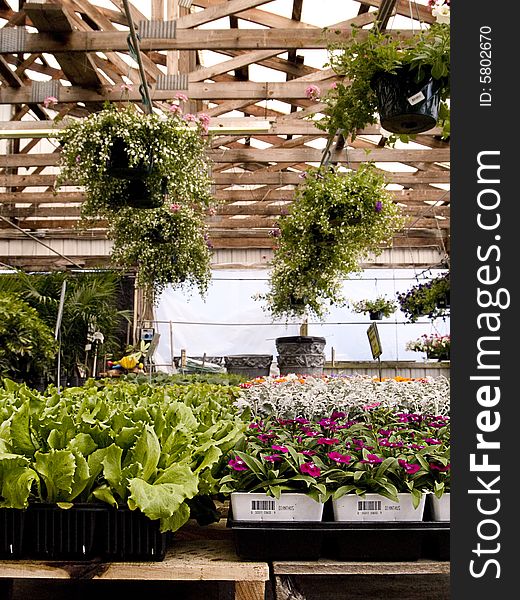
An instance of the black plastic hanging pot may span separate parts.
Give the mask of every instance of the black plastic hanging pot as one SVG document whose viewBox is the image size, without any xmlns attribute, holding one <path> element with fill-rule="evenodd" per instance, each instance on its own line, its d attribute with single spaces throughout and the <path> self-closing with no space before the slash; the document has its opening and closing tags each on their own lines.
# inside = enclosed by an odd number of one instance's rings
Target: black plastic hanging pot
<svg viewBox="0 0 520 600">
<path fill-rule="evenodd" d="M 369 311 L 369 314 L 370 320 L 382 320 L 383 318 L 383 312 L 381 311 Z"/>
<path fill-rule="evenodd" d="M 147 180 L 139 179 L 129 180 L 124 191 L 121 196 L 121 205 L 134 208 L 147 209 L 159 208 L 163 205 L 167 189 L 167 179 L 163 177 L 160 183 L 153 185 Z"/>
<path fill-rule="evenodd" d="M 407 67 L 403 67 L 394 74 L 383 72 L 376 73 L 372 79 L 371 86 L 377 96 L 377 103 L 381 126 L 388 131 L 399 134 L 416 134 L 426 131 L 435 127 L 438 119 L 442 80 L 433 78 L 428 71 L 421 80 L 417 81 L 417 70 L 411 70 Z"/>
<path fill-rule="evenodd" d="M 135 180 L 140 179 L 150 174 L 153 168 L 153 158 L 151 151 L 147 159 L 134 166 L 130 166 L 129 155 L 128 155 L 126 142 L 123 138 L 115 137 L 110 150 L 110 156 L 107 162 L 106 166 L 108 174 L 114 178 Z"/>
</svg>

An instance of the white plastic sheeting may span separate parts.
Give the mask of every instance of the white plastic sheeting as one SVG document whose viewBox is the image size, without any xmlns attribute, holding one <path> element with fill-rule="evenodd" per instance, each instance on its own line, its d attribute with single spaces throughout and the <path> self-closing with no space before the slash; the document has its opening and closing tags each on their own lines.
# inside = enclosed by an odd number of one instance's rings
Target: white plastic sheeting
<svg viewBox="0 0 520 600">
<path fill-rule="evenodd" d="M 263 308 L 263 302 L 254 299 L 255 295 L 267 291 L 268 270 L 215 270 L 206 298 L 202 299 L 195 291 L 191 296 L 169 288 L 161 295 L 156 311 L 156 328 L 161 335 L 155 358 L 157 366 L 171 364 L 173 356 L 180 356 L 181 349 L 185 349 L 188 356 L 222 356 L 238 354 L 272 354 L 276 363 L 275 338 L 286 335 L 298 335 L 300 323 L 273 322 Z M 368 315 L 355 313 L 347 307 L 332 307 L 323 324 L 310 321 L 308 334 L 326 337 L 325 353 L 329 361 L 333 347 L 336 360 L 373 360 L 366 332 L 371 322 Z M 423 283 L 445 271 L 431 270 L 424 273 L 407 269 L 369 269 L 344 282 L 344 296 L 352 301 L 384 295 L 389 298 L 396 298 L 396 293 L 406 291 L 419 282 Z M 440 318 L 431 323 L 426 317 L 413 324 L 406 322 L 404 314 L 398 310 L 393 316 L 376 322 L 383 350 L 381 360 L 420 360 L 426 355 L 405 350 L 406 343 L 425 333 L 449 334 L 449 318 Z"/>
</svg>

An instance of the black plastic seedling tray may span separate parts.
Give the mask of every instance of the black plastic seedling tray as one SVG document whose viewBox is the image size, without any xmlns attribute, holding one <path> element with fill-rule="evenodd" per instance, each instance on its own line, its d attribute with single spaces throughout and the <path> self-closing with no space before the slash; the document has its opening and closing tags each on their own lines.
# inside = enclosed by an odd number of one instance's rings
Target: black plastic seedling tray
<svg viewBox="0 0 520 600">
<path fill-rule="evenodd" d="M 0 508 L 0 559 L 13 559 L 20 558 L 23 553 L 23 536 L 25 520 L 25 511 L 20 509 L 6 508 Z"/>
<path fill-rule="evenodd" d="M 421 558 L 449 560 L 449 523 L 420 521 L 414 522 L 277 522 L 236 521 L 229 517 L 227 526 L 233 529 L 236 553 L 243 559 L 268 561 L 277 560 L 314 560 L 325 558 L 343 561 L 415 561 Z"/>
<path fill-rule="evenodd" d="M 68 509 L 63 509 L 55 505 L 41 504 L 31 504 L 27 510 L 25 523 L 24 554 L 30 557 L 49 559 L 87 560 L 96 556 L 98 552 L 96 545 L 96 531 L 101 515 L 105 512 L 105 508 L 87 504 L 74 506 Z"/>
<path fill-rule="evenodd" d="M 99 549 L 102 557 L 114 561 L 138 560 L 143 561 L 159 561 L 165 558 L 168 539 L 168 534 L 160 532 L 159 521 L 152 521 L 139 511 L 132 511 L 127 508 L 120 508 L 116 509 L 108 508 L 103 515 L 101 531 L 99 541 Z"/>
</svg>

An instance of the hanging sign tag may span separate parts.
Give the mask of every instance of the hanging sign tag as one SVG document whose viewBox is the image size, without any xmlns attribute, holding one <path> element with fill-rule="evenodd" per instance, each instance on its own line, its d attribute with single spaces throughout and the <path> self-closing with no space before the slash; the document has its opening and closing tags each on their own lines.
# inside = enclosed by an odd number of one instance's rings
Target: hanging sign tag
<svg viewBox="0 0 520 600">
<path fill-rule="evenodd" d="M 420 91 L 415 94 L 409 97 L 407 100 L 412 106 L 417 104 L 425 99 L 425 96 L 422 91 Z"/>
<path fill-rule="evenodd" d="M 373 358 L 374 360 L 381 356 L 382 352 L 382 347 L 378 332 L 377 325 L 373 322 L 367 330 L 367 334 L 369 341 Z"/>
</svg>

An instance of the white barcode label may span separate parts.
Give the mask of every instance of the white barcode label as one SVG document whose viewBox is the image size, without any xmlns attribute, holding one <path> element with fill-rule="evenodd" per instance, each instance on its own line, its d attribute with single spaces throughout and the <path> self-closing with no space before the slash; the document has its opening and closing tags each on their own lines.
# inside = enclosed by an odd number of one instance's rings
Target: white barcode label
<svg viewBox="0 0 520 600">
<path fill-rule="evenodd" d="M 274 500 L 251 500 L 251 511 L 274 511 L 276 508 L 276 504 Z"/>
<path fill-rule="evenodd" d="M 425 98 L 424 94 L 421 91 L 411 96 L 407 99 L 410 105 L 414 105 L 424 100 Z"/>
<path fill-rule="evenodd" d="M 381 501 L 377 500 L 379 501 L 358 501 L 358 509 L 357 507 L 358 512 L 369 511 L 381 511 Z"/>
</svg>

